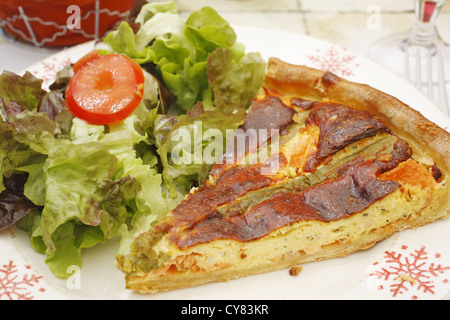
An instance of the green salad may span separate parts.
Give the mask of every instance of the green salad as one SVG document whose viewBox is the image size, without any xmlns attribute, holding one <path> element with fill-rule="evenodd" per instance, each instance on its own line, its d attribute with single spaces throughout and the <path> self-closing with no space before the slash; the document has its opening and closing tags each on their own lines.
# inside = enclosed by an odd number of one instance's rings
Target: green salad
<svg viewBox="0 0 450 320">
<path fill-rule="evenodd" d="M 225 134 L 226 130 L 236 130 L 243 122 L 252 98 L 262 85 L 266 64 L 258 53 L 246 53 L 244 45 L 236 41 L 236 32 L 214 9 L 206 7 L 194 12 L 186 20 L 180 16 L 175 1 L 144 4 L 137 17 L 130 17 L 104 38 L 100 50 L 103 55 L 120 53 L 136 61 L 144 71 L 145 83 L 142 100 L 134 112 L 121 122 L 108 125 L 94 125 L 74 116 L 66 106 L 65 89 L 73 74 L 70 66 L 60 71 L 56 80 L 47 91 L 42 89 L 42 81 L 27 72 L 22 76 L 6 71 L 0 77 L 0 230 L 15 225 L 28 232 L 33 248 L 46 256 L 46 263 L 57 277 L 69 278 L 68 268 L 73 265 L 82 266 L 81 251 L 113 238 L 120 239 L 119 253 L 125 255 L 136 233 L 148 230 L 180 202 L 192 188 L 200 185 L 208 175 L 212 164 L 201 161 L 178 163 L 171 158 L 172 149 L 181 145 L 172 136 L 181 127 L 192 132 L 200 132 L 200 140 L 181 146 L 183 154 L 195 156 L 195 145 L 205 149 L 212 139 L 207 130 L 213 128 Z"/>
</svg>

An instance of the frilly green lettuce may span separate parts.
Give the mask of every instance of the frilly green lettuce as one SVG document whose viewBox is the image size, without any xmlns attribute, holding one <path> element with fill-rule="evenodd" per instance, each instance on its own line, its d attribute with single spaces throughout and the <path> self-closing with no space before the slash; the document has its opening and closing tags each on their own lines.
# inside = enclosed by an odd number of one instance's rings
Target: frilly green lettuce
<svg viewBox="0 0 450 320">
<path fill-rule="evenodd" d="M 175 0 L 145 4 L 133 22 L 123 22 L 104 39 L 105 49 L 102 54 L 113 52 L 127 55 L 137 61 L 145 71 L 146 78 L 143 100 L 136 110 L 122 122 L 112 125 L 96 126 L 74 117 L 67 108 L 64 99 L 64 90 L 72 74 L 70 67 L 63 69 L 48 93 L 41 89 L 42 81 L 27 72 L 22 77 L 6 71 L 0 77 L 0 230 L 15 224 L 27 231 L 34 248 L 47 256 L 46 262 L 55 275 L 64 278 L 70 276 L 70 266 L 82 264 L 81 254 L 83 250 L 116 237 L 122 239 L 118 255 L 126 255 L 136 233 L 146 231 L 180 202 L 193 186 L 199 185 L 208 175 L 212 162 L 205 160 L 204 155 L 211 151 L 212 141 L 224 150 L 231 133 L 242 124 L 251 101 L 263 82 L 265 63 L 257 53 L 246 53 L 243 45 L 238 42 L 233 28 L 214 10 L 208 7 L 195 11 L 186 20 L 180 16 Z M 190 133 L 190 139 L 179 142 L 176 137 L 180 129 Z M 193 161 L 182 163 L 176 161 L 177 154 L 190 157 Z M 220 158 L 220 152 L 214 152 L 213 161 Z M 173 95 L 176 99 L 167 113 Z"/>
<path fill-rule="evenodd" d="M 73 265 L 81 266 L 81 251 L 115 237 L 122 237 L 125 244 L 137 232 L 163 216 L 173 207 L 173 199 L 166 199 L 162 183 L 162 174 L 158 173 L 156 153 L 148 147 L 154 143 L 147 132 L 147 126 L 153 125 L 158 111 L 158 92 L 156 80 L 146 72 L 144 99 L 132 115 L 118 124 L 107 126 L 91 125 L 80 119 L 68 116 L 64 99 L 58 98 L 58 91 L 45 92 L 37 89 L 40 82 L 28 73 L 22 77 L 5 72 L 0 78 L 0 92 L 9 92 L 0 97 L 0 150 L 1 178 L 0 201 L 5 203 L 1 212 L 2 228 L 10 226 L 2 222 L 16 223 L 14 217 L 18 215 L 24 216 L 17 224 L 28 232 L 33 246 L 37 251 L 47 255 L 46 262 L 54 274 L 64 278 L 70 276 L 67 269 Z M 22 86 L 23 92 L 27 93 L 27 99 L 9 89 L 10 82 Z M 23 198 L 23 205 L 14 205 L 13 200 Z M 3 184 L 4 179 L 8 179 L 8 190 Z"/>
<path fill-rule="evenodd" d="M 251 97 L 255 95 L 262 83 L 266 64 L 258 53 L 245 54 L 245 46 L 236 41 L 237 37 L 232 27 L 213 8 L 205 7 L 194 12 L 185 20 L 179 15 L 176 2 L 174 0 L 166 2 L 149 3 L 144 5 L 134 22 L 140 28 L 135 34 L 131 25 L 123 21 L 116 30 L 108 34 L 103 41 L 110 46 L 112 51 L 128 55 L 142 65 L 152 63 L 156 65 L 159 74 L 167 87 L 176 98 L 174 106 L 182 112 L 188 112 L 199 100 L 203 103 L 205 110 L 218 110 L 225 113 L 249 106 Z M 223 102 L 217 105 L 215 95 L 222 90 L 226 82 L 233 96 L 225 100 L 218 98 Z M 233 59 L 224 60 L 222 55 L 213 53 L 217 50 L 225 50 L 231 52 Z M 208 74 L 216 74 L 217 70 L 223 71 L 221 80 L 216 78 L 208 82 Z M 243 85 L 243 81 L 251 78 L 251 86 Z M 245 66 L 244 75 L 238 73 L 241 66 Z M 239 99 L 239 105 L 232 104 Z M 214 70 L 209 71 L 211 65 Z M 225 106 L 224 103 L 233 103 Z"/>
</svg>

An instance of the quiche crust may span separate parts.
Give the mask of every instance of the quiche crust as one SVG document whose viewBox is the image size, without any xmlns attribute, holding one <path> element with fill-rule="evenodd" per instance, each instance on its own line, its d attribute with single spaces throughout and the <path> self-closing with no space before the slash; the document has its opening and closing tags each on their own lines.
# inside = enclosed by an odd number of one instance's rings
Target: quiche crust
<svg viewBox="0 0 450 320">
<path fill-rule="evenodd" d="M 450 164 L 450 134 L 425 118 L 419 113 L 397 99 L 367 85 L 355 83 L 342 79 L 331 73 L 302 66 L 292 65 L 272 57 L 269 61 L 264 87 L 284 102 L 300 99 L 299 105 L 314 103 L 316 115 L 322 105 L 339 104 L 376 115 L 362 124 L 371 123 L 376 130 L 369 135 L 360 132 L 357 139 L 351 139 L 343 144 L 337 153 L 331 148 L 318 148 L 321 138 L 316 136 L 311 140 L 318 144 L 314 148 L 309 144 L 305 151 L 315 155 L 321 152 L 325 155 L 319 165 L 313 166 L 309 173 L 300 171 L 299 176 L 314 181 L 313 185 L 302 186 L 298 194 L 304 200 L 308 191 L 342 181 L 350 174 L 353 180 L 352 188 L 359 184 L 358 173 L 349 168 L 380 164 L 377 168 L 364 171 L 363 178 L 376 171 L 376 180 L 369 181 L 369 185 L 382 179 L 378 172 L 383 167 L 388 173 L 409 159 L 416 165 L 426 168 L 424 181 L 433 181 L 421 184 L 413 177 L 391 181 L 386 192 L 374 198 L 362 210 L 325 219 L 319 209 L 315 219 L 313 214 L 272 228 L 267 234 L 258 233 L 252 238 L 243 240 L 219 229 L 208 238 L 204 235 L 214 223 L 221 223 L 223 218 L 235 214 L 235 209 L 245 207 L 244 211 L 248 212 L 264 203 L 273 204 L 278 184 L 282 185 L 292 172 L 293 159 L 298 159 L 294 149 L 302 144 L 293 138 L 281 149 L 286 158 L 286 170 L 280 170 L 281 179 L 272 179 L 263 185 L 259 185 L 256 192 L 265 191 L 256 204 L 241 196 L 226 203 L 234 210 L 219 210 L 220 214 L 216 213 L 195 220 L 190 215 L 189 203 L 197 193 L 202 193 L 205 189 L 195 190 L 189 195 L 181 212 L 171 212 L 153 229 L 136 237 L 129 256 L 118 256 L 118 266 L 125 274 L 127 288 L 144 293 L 153 293 L 198 285 L 209 282 L 226 281 L 250 275 L 290 268 L 304 263 L 345 256 L 353 252 L 367 249 L 396 232 L 406 229 L 419 227 L 448 216 L 450 212 L 449 168 Z M 213 187 L 228 168 L 220 167 L 212 170 L 210 182 Z M 302 116 L 294 115 L 293 119 L 303 125 L 306 117 L 312 124 L 311 111 L 307 109 Z M 296 164 L 301 163 L 302 168 L 307 168 L 308 159 L 305 154 Z M 381 143 L 381 148 L 372 154 L 369 147 Z M 332 202 L 322 205 L 319 200 L 318 208 L 334 206 Z M 205 228 L 196 233 L 190 233 L 206 223 Z M 410 147 L 410 151 L 406 150 L 400 142 L 404 142 Z M 352 157 L 352 149 L 361 152 Z M 349 202 L 362 200 L 349 197 Z M 379 126 L 377 118 L 387 127 Z M 317 130 L 306 131 L 317 135 Z M 180 220 L 186 219 L 184 227 Z M 391 141 L 388 148 L 385 141 Z M 390 180 L 396 175 L 391 173 Z M 250 209 L 244 206 L 249 203 Z"/>
<path fill-rule="evenodd" d="M 347 218 L 331 222 L 309 221 L 298 222 L 276 230 L 261 239 L 247 242 L 222 239 L 181 250 L 167 239 L 163 239 L 153 250 L 160 250 L 172 257 L 160 267 L 149 273 L 130 273 L 127 277 L 127 287 L 142 293 L 153 293 L 194 286 L 205 283 L 235 279 L 250 275 L 286 269 L 305 263 L 345 256 L 352 252 L 367 249 L 396 232 L 409 228 L 419 227 L 442 217 L 436 207 L 433 215 L 427 215 L 422 211 L 433 202 L 432 190 L 424 191 L 418 187 L 408 186 L 389 195 L 362 212 Z M 412 200 L 407 201 L 411 193 L 415 193 Z"/>
</svg>

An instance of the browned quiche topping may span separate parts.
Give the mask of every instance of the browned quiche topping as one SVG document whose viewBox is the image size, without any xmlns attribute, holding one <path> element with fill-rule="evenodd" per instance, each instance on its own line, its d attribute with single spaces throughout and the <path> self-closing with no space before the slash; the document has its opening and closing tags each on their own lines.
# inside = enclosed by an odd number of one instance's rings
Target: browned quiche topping
<svg viewBox="0 0 450 320">
<path fill-rule="evenodd" d="M 317 147 L 318 151 L 309 159 L 305 169 L 307 171 L 311 171 L 325 159 L 353 142 L 358 141 L 364 138 L 374 136 L 380 131 L 389 132 L 389 129 L 376 117 L 372 114 L 368 112 L 360 110 L 356 110 L 340 104 L 332 103 L 322 103 L 314 107 L 306 121 L 306 125 L 310 124 L 314 124 L 320 127 L 320 134 Z"/>
<path fill-rule="evenodd" d="M 289 161 L 282 151 L 255 165 L 236 165 L 214 170 L 214 181 L 208 181 L 172 211 L 171 218 L 155 228 L 155 232 L 168 233 L 168 238 L 182 248 L 219 239 L 232 239 L 240 241 L 250 241 L 260 238 L 281 227 L 303 220 L 331 221 L 347 217 L 363 210 L 376 201 L 397 189 L 400 184 L 394 181 L 378 179 L 377 175 L 393 168 L 411 156 L 411 150 L 406 142 L 392 135 L 389 129 L 373 114 L 331 102 L 322 102 L 314 105 L 305 121 L 305 126 L 321 128 L 316 148 L 311 150 L 305 165 L 296 177 L 288 177 L 284 174 L 279 174 L 289 167 Z M 292 106 L 307 105 L 306 100 L 291 99 L 294 103 L 291 107 L 287 106 L 277 97 L 267 96 L 263 99 L 255 100 L 242 128 L 244 133 L 250 129 L 274 128 L 295 132 L 299 130 L 298 126 L 292 125 L 292 118 L 296 112 Z M 381 131 L 392 137 L 370 152 L 355 154 L 339 165 L 324 167 L 336 153 L 350 145 L 364 139 L 376 136 Z M 275 158 L 278 164 L 278 174 L 264 175 L 261 170 L 265 165 L 269 167 Z M 258 145 L 267 141 L 259 141 Z"/>
<path fill-rule="evenodd" d="M 233 148 L 224 155 L 222 163 L 214 166 L 211 171 L 211 176 L 218 176 L 226 168 L 228 163 L 237 163 L 245 153 L 250 151 L 251 144 L 249 141 L 253 136 L 254 132 L 257 141 L 252 147 L 257 147 L 265 143 L 272 136 L 273 132 L 277 132 L 283 134 L 286 127 L 292 123 L 292 119 L 295 113 L 294 109 L 289 107 L 282 102 L 280 98 L 268 95 L 261 99 L 255 99 L 253 100 L 251 109 L 247 115 L 244 123 L 237 131 L 233 138 Z M 238 140 L 242 140 L 246 141 L 244 148 L 237 150 Z M 267 130 L 267 135 L 259 135 L 257 130 Z M 251 130 L 252 135 L 248 134 Z"/>
<path fill-rule="evenodd" d="M 335 179 L 327 180 L 320 184 L 298 192 L 280 191 L 276 193 L 268 199 L 255 205 L 249 210 L 243 213 L 237 212 L 224 216 L 217 210 L 210 207 L 204 211 L 206 215 L 188 226 L 176 226 L 180 227 L 188 227 L 179 234 L 176 229 L 172 229 L 168 232 L 175 232 L 171 238 L 181 248 L 218 239 L 232 239 L 240 241 L 247 241 L 254 240 L 266 235 L 276 229 L 301 220 L 310 220 L 329 221 L 341 219 L 366 209 L 369 205 L 398 188 L 400 184 L 394 181 L 377 179 L 377 175 L 384 169 L 394 167 L 398 159 L 392 157 L 390 162 L 383 162 L 378 159 L 367 161 L 359 159 L 343 170 L 342 175 Z M 208 193 L 199 192 L 192 199 L 201 199 L 209 203 Z M 399 156 L 401 160 L 406 160 L 410 155 L 410 151 L 403 147 Z M 229 180 L 232 185 L 240 181 Z M 178 218 L 185 216 L 187 211 L 183 212 Z M 197 205 L 197 210 L 202 207 Z M 181 211 L 187 209 L 182 207 Z"/>
</svg>

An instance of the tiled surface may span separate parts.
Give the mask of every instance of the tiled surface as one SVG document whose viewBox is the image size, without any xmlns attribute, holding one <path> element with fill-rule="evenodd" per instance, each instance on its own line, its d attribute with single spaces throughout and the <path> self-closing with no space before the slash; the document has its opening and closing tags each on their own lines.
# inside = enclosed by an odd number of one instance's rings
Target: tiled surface
<svg viewBox="0 0 450 320">
<path fill-rule="evenodd" d="M 187 12 L 194 11 L 204 6 L 209 6 L 219 11 L 235 11 L 239 12 L 243 11 L 262 12 L 284 12 L 293 11 L 300 12 L 301 1 L 297 0 L 177 0 L 178 5 L 180 10 Z"/>
<path fill-rule="evenodd" d="M 228 21 L 233 26 L 248 26 L 287 31 L 305 34 L 307 33 L 306 26 L 304 22 L 304 16 L 300 15 L 296 12 L 246 12 L 231 12 L 225 11 L 221 13 L 222 17 Z"/>
<path fill-rule="evenodd" d="M 389 12 L 395 12 L 413 10 L 414 5 L 413 0 L 398 0 L 394 1 L 390 0 L 358 0 L 360 1 L 352 0 L 333 1 L 325 0 L 300 0 L 301 6 L 303 10 L 308 11 L 338 12 L 343 12 L 354 11 L 365 12 L 367 8 L 374 5 L 379 7 L 382 11 Z"/>
<path fill-rule="evenodd" d="M 305 13 L 305 28 L 308 34 L 315 37 L 325 39 L 338 44 L 363 55 L 367 55 L 367 50 L 370 45 L 378 39 L 393 33 L 398 33 L 407 31 L 410 25 L 414 22 L 414 18 L 410 15 L 399 13 L 382 14 L 379 21 L 371 21 L 366 13 L 352 13 L 348 12 L 337 14 L 320 12 L 322 13 Z"/>
<path fill-rule="evenodd" d="M 178 0 L 179 8 L 185 15 L 205 5 L 213 7 L 233 25 L 248 25 L 296 32 L 331 41 L 363 55 L 367 54 L 368 47 L 378 39 L 393 33 L 406 32 L 414 21 L 414 0 L 342 0 L 338 1 L 328 0 Z M 450 1 L 447 1 L 436 23 L 440 34 L 446 41 L 450 43 Z"/>
</svg>

